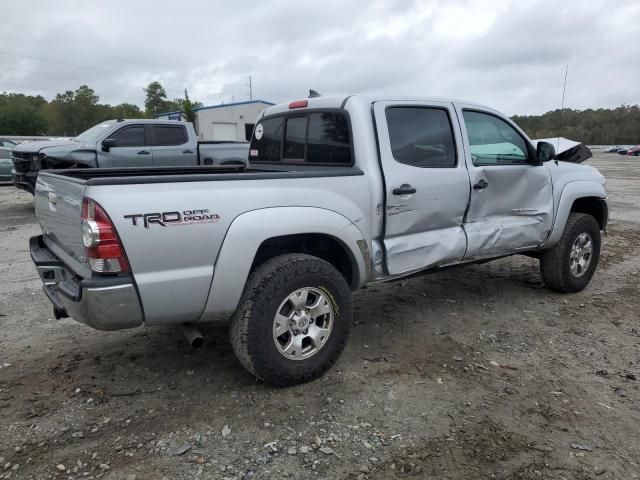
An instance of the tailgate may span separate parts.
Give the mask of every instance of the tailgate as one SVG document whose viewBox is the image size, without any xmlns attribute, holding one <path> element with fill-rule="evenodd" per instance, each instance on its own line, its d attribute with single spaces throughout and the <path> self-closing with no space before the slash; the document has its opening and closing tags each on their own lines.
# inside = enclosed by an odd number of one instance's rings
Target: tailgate
<svg viewBox="0 0 640 480">
<path fill-rule="evenodd" d="M 85 260 L 85 251 L 82 241 L 81 218 L 82 203 L 85 186 L 85 181 L 46 172 L 40 172 L 37 180 L 35 192 L 35 212 L 43 232 L 45 244 L 70 268 L 76 273 L 84 277 L 91 276 L 91 272 Z"/>
</svg>

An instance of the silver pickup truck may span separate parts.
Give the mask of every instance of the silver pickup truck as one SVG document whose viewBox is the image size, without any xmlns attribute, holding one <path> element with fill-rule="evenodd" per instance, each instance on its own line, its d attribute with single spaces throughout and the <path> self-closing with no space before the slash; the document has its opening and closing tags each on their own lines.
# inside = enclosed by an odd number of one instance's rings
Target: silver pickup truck
<svg viewBox="0 0 640 480">
<path fill-rule="evenodd" d="M 43 171 L 37 180 L 35 204 L 43 235 L 31 239 L 31 254 L 57 317 L 70 317 L 102 331 L 178 323 L 196 344 L 200 322 L 230 322 L 230 338 L 239 360 L 255 376 L 272 385 L 292 385 L 317 378 L 334 363 L 345 346 L 352 323 L 352 292 L 368 284 L 519 254 L 540 258 L 542 278 L 548 287 L 559 292 L 576 292 L 586 287 L 595 272 L 608 215 L 604 178 L 595 168 L 577 163 L 591 155 L 586 147 L 571 148 L 556 156 L 554 145 L 544 141 L 533 142 L 510 119 L 487 107 L 455 101 L 354 95 L 343 97 L 319 97 L 273 106 L 257 121 L 250 148 L 250 166 L 244 170 L 228 167 Z"/>
<path fill-rule="evenodd" d="M 243 165 L 247 163 L 248 155 L 248 142 L 204 142 L 198 141 L 193 125 L 187 122 L 136 119 L 132 120 L 118 119 L 104 122 L 93 127 L 74 138 L 49 141 L 27 142 L 15 146 L 12 151 L 13 170 L 12 179 L 16 187 L 33 193 L 38 173 L 41 169 L 96 168 L 206 165 Z"/>
</svg>

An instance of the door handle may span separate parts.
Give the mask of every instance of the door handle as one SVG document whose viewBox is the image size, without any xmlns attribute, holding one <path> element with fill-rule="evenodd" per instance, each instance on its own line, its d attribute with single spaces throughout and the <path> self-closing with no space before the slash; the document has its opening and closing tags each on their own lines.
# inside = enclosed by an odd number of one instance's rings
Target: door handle
<svg viewBox="0 0 640 480">
<path fill-rule="evenodd" d="M 148 151 L 143 150 L 138 152 L 138 155 L 148 155 L 151 153 Z"/>
<path fill-rule="evenodd" d="M 488 187 L 488 183 L 486 180 L 482 179 L 481 178 L 474 186 L 473 184 L 473 189 L 478 191 L 483 190 Z"/>
<path fill-rule="evenodd" d="M 191 150 L 185 150 L 181 153 L 186 154 L 192 154 L 195 153 Z"/>
<path fill-rule="evenodd" d="M 392 190 L 393 195 L 404 195 L 415 194 L 417 190 L 415 188 L 408 184 L 404 184 L 399 187 Z"/>
</svg>

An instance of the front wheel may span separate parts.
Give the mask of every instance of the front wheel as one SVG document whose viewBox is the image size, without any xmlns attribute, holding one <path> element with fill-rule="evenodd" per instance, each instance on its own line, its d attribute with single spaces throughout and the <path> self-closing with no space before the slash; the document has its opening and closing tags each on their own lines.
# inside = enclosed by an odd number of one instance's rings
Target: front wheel
<svg viewBox="0 0 640 480">
<path fill-rule="evenodd" d="M 335 363 L 345 346 L 350 332 L 352 320 L 352 303 L 350 289 L 344 277 L 329 263 L 316 257 L 300 254 L 289 254 L 273 258 L 258 267 L 250 276 L 238 308 L 232 319 L 230 337 L 233 348 L 239 360 L 248 371 L 266 383 L 276 386 L 290 386 L 310 381 L 322 375 Z"/>
<path fill-rule="evenodd" d="M 543 280 L 548 287 L 561 293 L 571 293 L 583 290 L 589 283 L 595 271 L 599 260 L 601 244 L 600 228 L 598 223 L 593 216 L 587 214 L 572 212 L 569 216 L 561 239 L 555 246 L 548 250 L 543 251 L 540 260 L 541 272 Z"/>
</svg>

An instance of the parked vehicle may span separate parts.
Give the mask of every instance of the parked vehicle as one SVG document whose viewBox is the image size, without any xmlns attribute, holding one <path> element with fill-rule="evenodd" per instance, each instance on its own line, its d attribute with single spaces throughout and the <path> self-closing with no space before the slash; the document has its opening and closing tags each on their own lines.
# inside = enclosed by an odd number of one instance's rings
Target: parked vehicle
<svg viewBox="0 0 640 480">
<path fill-rule="evenodd" d="M 629 150 L 634 147 L 624 147 L 617 150 L 617 153 L 621 155 L 626 155 Z"/>
<path fill-rule="evenodd" d="M 18 143 L 12 140 L 0 137 L 0 149 L 6 149 L 10 150 L 18 144 Z"/>
<path fill-rule="evenodd" d="M 247 161 L 249 144 L 244 142 L 198 142 L 192 123 L 172 121 L 134 119 L 136 120 L 112 120 L 96 125 L 75 138 L 55 141 L 43 141 L 20 144 L 13 149 L 13 157 L 14 167 L 13 180 L 15 186 L 33 193 L 38 172 L 43 169 L 147 167 L 210 165 L 244 165 Z"/>
<path fill-rule="evenodd" d="M 0 181 L 11 181 L 11 173 L 13 165 L 11 158 L 11 150 L 17 143 L 11 140 L 0 137 Z"/>
<path fill-rule="evenodd" d="M 0 181 L 11 181 L 12 177 L 11 172 L 12 172 L 13 164 L 11 158 L 11 149 L 3 147 L 0 147 Z"/>
<path fill-rule="evenodd" d="M 57 318 L 68 316 L 103 331 L 142 326 L 181 324 L 191 340 L 202 341 L 195 328 L 200 322 L 230 322 L 231 343 L 241 363 L 255 376 L 272 385 L 292 385 L 319 377 L 334 363 L 347 343 L 353 315 L 351 292 L 366 285 L 517 254 L 539 257 L 542 277 L 548 287 L 558 292 L 577 292 L 588 286 L 599 260 L 601 236 L 609 218 L 604 178 L 595 168 L 571 162 L 585 160 L 584 149 L 574 147 L 557 162 L 553 143 L 532 140 L 506 116 L 481 105 L 440 100 L 357 96 L 312 98 L 269 107 L 254 128 L 248 168 L 83 169 L 41 172 L 36 186 L 35 209 L 43 234 L 31 239 L 31 254 Z"/>
<path fill-rule="evenodd" d="M 640 146 L 636 147 L 635 147 L 628 149 L 626 155 L 639 156 L 640 154 Z"/>
<path fill-rule="evenodd" d="M 613 146 L 609 148 L 605 150 L 604 149 L 604 153 L 615 153 L 620 149 L 624 147 L 618 146 Z"/>
</svg>

